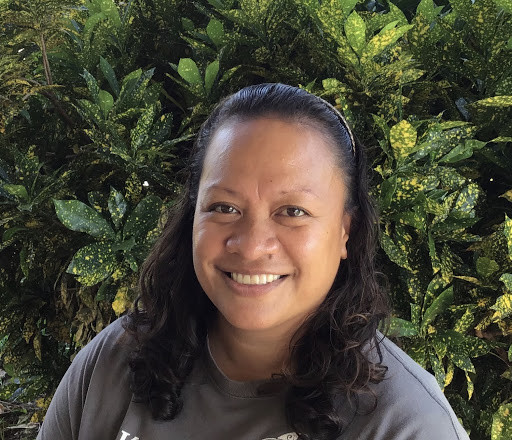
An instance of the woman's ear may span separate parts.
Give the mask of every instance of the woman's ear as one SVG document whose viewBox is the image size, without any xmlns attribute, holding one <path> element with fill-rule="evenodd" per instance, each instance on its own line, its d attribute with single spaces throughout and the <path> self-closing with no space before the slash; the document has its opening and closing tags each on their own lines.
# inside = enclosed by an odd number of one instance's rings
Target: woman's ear
<svg viewBox="0 0 512 440">
<path fill-rule="evenodd" d="M 347 248 L 346 244 L 347 244 L 349 238 L 351 221 L 351 217 L 349 214 L 345 213 L 343 216 L 342 221 L 342 227 L 340 239 L 341 239 L 341 244 L 340 242 L 341 250 L 341 259 L 346 259 L 348 256 Z"/>
</svg>

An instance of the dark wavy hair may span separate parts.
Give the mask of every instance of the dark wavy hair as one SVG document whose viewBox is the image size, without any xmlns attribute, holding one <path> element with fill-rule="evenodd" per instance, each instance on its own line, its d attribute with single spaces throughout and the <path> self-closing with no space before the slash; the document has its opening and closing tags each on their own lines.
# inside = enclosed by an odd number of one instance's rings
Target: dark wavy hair
<svg viewBox="0 0 512 440">
<path fill-rule="evenodd" d="M 324 100 L 302 89 L 278 83 L 249 86 L 221 101 L 201 127 L 197 136 L 191 156 L 188 179 L 181 197 L 171 210 L 167 223 L 142 268 L 139 285 L 139 295 L 124 327 L 137 340 L 130 363 L 132 390 L 137 401 L 147 403 L 155 420 L 170 420 L 176 417 L 182 408 L 181 391 L 196 361 L 205 350 L 207 330 L 215 319 L 216 310 L 197 281 L 192 262 L 192 223 L 205 153 L 215 131 L 229 120 L 246 120 L 265 116 L 305 124 L 318 130 L 333 148 L 349 194 L 345 207 L 351 214 L 350 238 L 347 243 L 348 258 L 341 262 L 332 287 L 321 305 L 302 325 L 292 346 L 290 365 L 294 366 L 293 371 L 282 373 L 282 377 L 289 385 L 286 400 L 287 420 L 302 439 L 329 440 L 339 437 L 346 422 L 341 416 L 340 401 L 346 397 L 357 406 L 361 395 L 372 395 L 370 384 L 382 381 L 386 372 L 379 349 L 377 359 L 369 360 L 368 347 L 379 346 L 377 331 L 380 322 L 389 315 L 387 299 L 379 284 L 374 262 L 378 231 L 378 217 L 369 195 L 366 162 L 363 147 L 351 133 L 340 113 Z"/>
</svg>

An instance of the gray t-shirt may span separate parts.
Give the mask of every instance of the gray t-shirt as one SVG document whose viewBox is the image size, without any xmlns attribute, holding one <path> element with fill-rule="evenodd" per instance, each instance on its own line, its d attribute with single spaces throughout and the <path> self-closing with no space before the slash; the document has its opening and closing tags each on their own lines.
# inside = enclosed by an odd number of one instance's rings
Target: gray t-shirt
<svg viewBox="0 0 512 440">
<path fill-rule="evenodd" d="M 279 439 L 294 440 L 298 437 L 287 424 L 285 414 L 285 390 L 278 386 L 265 386 L 262 381 L 245 383 L 230 380 L 221 372 L 208 351 L 196 364 L 182 391 L 184 406 L 182 412 L 172 421 L 153 421 L 146 405 L 132 402 L 127 359 L 131 347 L 129 339 L 125 335 L 120 318 L 101 332 L 78 354 L 61 382 L 51 403 L 37 440 L 266 440 Z M 389 366 L 385 381 L 372 387 L 378 399 L 376 409 L 369 414 L 354 414 L 348 406 L 343 418 L 349 421 L 340 439 L 397 440 L 413 439 L 418 440 L 469 440 L 432 375 L 425 371 L 388 339 L 384 339 L 381 345 L 384 365 Z"/>
</svg>

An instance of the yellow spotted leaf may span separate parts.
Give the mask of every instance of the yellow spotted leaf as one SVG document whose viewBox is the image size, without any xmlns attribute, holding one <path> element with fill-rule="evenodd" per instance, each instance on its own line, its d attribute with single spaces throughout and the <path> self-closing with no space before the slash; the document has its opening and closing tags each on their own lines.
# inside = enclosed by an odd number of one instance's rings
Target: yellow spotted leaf
<svg viewBox="0 0 512 440">
<path fill-rule="evenodd" d="M 196 64 L 191 58 L 181 58 L 178 65 L 178 72 L 181 77 L 191 85 L 202 85 L 203 81 L 202 77 Z"/>
<path fill-rule="evenodd" d="M 88 245 L 83 247 L 77 251 L 67 269 L 66 272 L 77 276 L 78 281 L 85 286 L 92 286 L 107 278 L 118 266 L 115 254 L 115 249 L 112 242 L 101 242 Z"/>
<path fill-rule="evenodd" d="M 491 440 L 509 440 L 512 436 L 512 403 L 508 403 L 500 406 L 497 412 L 493 415 L 493 419 L 491 431 Z"/>
<path fill-rule="evenodd" d="M 417 131 L 408 121 L 403 120 L 391 128 L 390 133 L 390 141 L 395 157 L 399 160 L 408 156 L 412 151 L 416 144 L 417 136 Z"/>
<path fill-rule="evenodd" d="M 128 310 L 132 306 L 132 301 L 128 294 L 128 287 L 120 287 L 117 292 L 114 300 L 112 304 L 112 308 L 116 314 L 118 316 Z"/>
<path fill-rule="evenodd" d="M 352 48 L 359 56 L 361 55 L 366 43 L 366 25 L 364 21 L 357 12 L 354 11 L 350 14 L 345 23 L 345 32 L 348 40 Z"/>
<path fill-rule="evenodd" d="M 510 202 L 512 202 L 512 188 L 499 196 L 502 197 L 506 199 Z"/>
<path fill-rule="evenodd" d="M 467 384 L 468 400 L 470 400 L 473 394 L 474 390 L 474 385 L 467 371 L 465 371 L 466 381 L 467 379 Z"/>
<path fill-rule="evenodd" d="M 34 337 L 32 342 L 33 344 L 34 351 L 36 355 L 36 356 L 41 362 L 42 358 L 42 354 L 41 339 L 41 335 L 40 333 L 36 333 Z"/>
<path fill-rule="evenodd" d="M 473 105 L 488 107 L 507 107 L 512 106 L 512 96 L 503 95 L 501 96 L 496 96 L 480 100 L 475 102 Z"/>
<path fill-rule="evenodd" d="M 504 230 L 504 234 L 506 238 L 507 242 L 508 252 L 510 258 L 512 258 L 512 219 L 511 219 L 506 215 L 505 214 Z"/>
<path fill-rule="evenodd" d="M 449 361 L 447 367 L 444 385 L 445 387 L 449 385 L 452 381 L 454 376 L 454 372 L 455 370 L 453 362 Z"/>
<path fill-rule="evenodd" d="M 512 293 L 504 293 L 506 294 L 499 296 L 494 305 L 489 308 L 496 310 L 492 317 L 492 320 L 495 322 L 503 319 L 507 317 L 512 315 Z"/>
<path fill-rule="evenodd" d="M 391 27 L 392 25 L 396 25 L 397 21 L 386 26 L 368 42 L 362 54 L 362 62 L 366 61 L 382 53 L 387 47 L 396 42 L 410 29 L 414 26 L 408 25 L 397 27 Z"/>
<path fill-rule="evenodd" d="M 501 275 L 500 280 L 501 281 L 503 282 L 505 286 L 505 290 L 509 293 L 512 293 L 512 274 L 508 273 L 505 273 Z"/>
</svg>

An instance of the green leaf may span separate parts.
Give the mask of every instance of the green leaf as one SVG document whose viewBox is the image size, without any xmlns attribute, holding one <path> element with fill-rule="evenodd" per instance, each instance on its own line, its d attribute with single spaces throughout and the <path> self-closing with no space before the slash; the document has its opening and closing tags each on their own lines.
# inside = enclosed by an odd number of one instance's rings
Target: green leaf
<svg viewBox="0 0 512 440">
<path fill-rule="evenodd" d="M 453 351 L 448 350 L 447 354 L 450 359 L 455 365 L 456 366 L 464 371 L 469 372 L 475 373 L 475 368 L 471 361 L 469 357 L 456 352 L 451 352 Z"/>
<path fill-rule="evenodd" d="M 66 272 L 77 276 L 77 280 L 82 284 L 86 286 L 92 286 L 107 278 L 118 266 L 115 256 L 115 252 L 112 248 L 112 242 L 101 242 L 86 246 L 77 251 L 66 271 Z"/>
<path fill-rule="evenodd" d="M 434 349 L 439 359 L 443 359 L 445 357 L 449 347 L 448 346 L 446 338 L 444 338 L 442 334 L 436 333 L 433 337 L 431 342 Z"/>
<path fill-rule="evenodd" d="M 434 354 L 430 353 L 429 356 L 429 360 L 436 379 L 440 388 L 443 390 L 445 385 L 446 375 L 443 365 L 440 359 Z"/>
<path fill-rule="evenodd" d="M 428 325 L 433 322 L 438 315 L 443 312 L 452 304 L 453 300 L 453 287 L 449 287 L 438 296 L 432 303 L 424 313 L 420 329 L 422 333 L 425 332 Z"/>
<path fill-rule="evenodd" d="M 96 210 L 99 214 L 102 214 L 105 209 L 106 211 L 107 205 L 107 198 L 105 194 L 100 191 L 90 191 L 87 195 L 88 201 L 90 206 Z"/>
<path fill-rule="evenodd" d="M 156 115 L 156 105 L 153 105 L 146 108 L 138 120 L 135 128 L 131 130 L 131 145 L 132 151 L 136 152 L 140 148 L 144 145 L 148 137 L 150 131 L 153 124 L 154 119 Z"/>
<path fill-rule="evenodd" d="M 127 252 L 132 250 L 136 245 L 135 239 L 132 236 L 131 238 L 123 242 L 114 244 L 112 245 L 112 249 L 115 251 L 123 251 Z"/>
<path fill-rule="evenodd" d="M 440 271 L 441 267 L 441 262 L 437 254 L 436 248 L 435 245 L 435 241 L 432 236 L 432 235 L 429 230 L 428 235 L 428 239 L 429 255 L 431 259 L 431 263 L 434 275 Z"/>
<path fill-rule="evenodd" d="M 380 206 L 382 211 L 387 210 L 390 206 L 394 196 L 396 190 L 397 184 L 396 178 L 397 177 L 393 176 L 385 180 L 384 180 L 380 186 Z"/>
<path fill-rule="evenodd" d="M 116 188 L 111 187 L 110 192 L 110 196 L 108 200 L 108 208 L 111 215 L 112 220 L 116 229 L 120 227 L 123 218 L 126 212 L 127 204 L 122 194 L 115 189 Z"/>
<path fill-rule="evenodd" d="M 416 362 L 424 368 L 426 368 L 426 352 L 424 343 L 423 339 L 414 343 L 407 347 L 407 354 Z"/>
<path fill-rule="evenodd" d="M 366 25 L 363 19 L 359 15 L 355 10 L 348 17 L 346 21 L 344 26 L 346 35 L 350 45 L 355 52 L 360 56 L 361 56 L 364 48 L 366 44 Z"/>
<path fill-rule="evenodd" d="M 99 92 L 100 90 L 97 82 L 95 78 L 85 69 L 82 75 L 82 76 L 85 80 L 87 84 L 89 90 L 94 103 L 99 104 Z"/>
<path fill-rule="evenodd" d="M 501 281 L 504 283 L 506 291 L 510 293 L 512 293 L 512 274 L 506 273 L 505 273 L 500 277 L 500 281 Z"/>
<path fill-rule="evenodd" d="M 461 190 L 453 206 L 451 214 L 455 216 L 455 218 L 461 219 L 464 218 L 474 218 L 475 214 L 474 208 L 475 208 L 478 199 L 482 191 L 478 185 L 474 183 L 470 183 L 465 187 Z"/>
<path fill-rule="evenodd" d="M 102 122 L 103 120 L 101 108 L 96 104 L 92 102 L 87 100 L 82 99 L 78 100 L 79 108 L 78 106 L 79 112 L 83 118 L 90 126 L 94 126 L 103 127 L 104 125 Z"/>
<path fill-rule="evenodd" d="M 512 96 L 500 95 L 501 96 L 496 96 L 480 100 L 472 103 L 473 106 L 494 107 L 507 107 L 512 106 Z"/>
<path fill-rule="evenodd" d="M 199 70 L 196 64 L 192 59 L 188 58 L 181 58 L 178 65 L 178 72 L 181 77 L 190 84 L 194 86 L 198 86 L 204 84 Z"/>
<path fill-rule="evenodd" d="M 108 0 L 102 0 L 99 2 L 101 5 L 101 10 L 110 20 L 116 29 L 121 27 L 121 20 L 118 8 L 115 2 Z"/>
<path fill-rule="evenodd" d="M 84 232 L 96 238 L 106 238 L 115 239 L 115 233 L 105 219 L 94 209 L 77 200 L 54 200 L 55 209 L 59 220 L 69 229 L 80 232 Z"/>
<path fill-rule="evenodd" d="M 361 61 L 363 62 L 368 59 L 370 59 L 382 53 L 387 47 L 396 42 L 410 29 L 414 26 L 410 25 L 406 25 L 395 28 L 390 28 L 391 26 L 395 26 L 397 22 L 393 22 L 385 27 L 369 41 L 364 50 L 361 57 Z"/>
<path fill-rule="evenodd" d="M 499 143 L 505 143 L 512 142 L 512 137 L 508 136 L 498 136 L 490 141 L 490 142 Z M 511 48 L 512 50 L 512 47 Z"/>
<path fill-rule="evenodd" d="M 489 308 L 495 310 L 495 312 L 492 317 L 492 321 L 495 322 L 502 320 L 512 315 L 512 293 L 506 293 L 498 297 L 494 305 Z"/>
<path fill-rule="evenodd" d="M 389 141 L 390 131 L 390 129 L 384 118 L 381 117 L 375 114 L 372 114 L 373 122 L 374 120 L 375 125 L 379 127 L 387 140 Z"/>
<path fill-rule="evenodd" d="M 184 17 L 180 19 L 184 30 L 187 31 L 191 32 L 194 31 L 195 27 L 194 23 L 191 19 Z"/>
<path fill-rule="evenodd" d="M 417 15 L 422 14 L 430 23 L 435 17 L 436 13 L 436 9 L 433 0 L 421 0 L 417 7 L 416 13 Z"/>
<path fill-rule="evenodd" d="M 133 272 L 137 272 L 138 270 L 138 265 L 136 259 L 130 253 L 126 253 L 128 254 L 125 254 L 125 260 L 128 264 L 130 268 Z"/>
<path fill-rule="evenodd" d="M 98 97 L 98 102 L 101 109 L 103 113 L 104 118 L 106 119 L 108 115 L 108 114 L 113 107 L 114 103 L 114 100 L 112 96 L 109 92 L 100 89 Z"/>
<path fill-rule="evenodd" d="M 147 196 L 141 201 L 127 218 L 123 231 L 123 235 L 125 239 L 129 237 L 134 237 L 137 242 L 145 240 L 149 233 L 157 227 L 161 212 L 162 203 L 161 199 L 155 196 Z"/>
<path fill-rule="evenodd" d="M 217 47 L 221 47 L 224 43 L 225 39 L 225 35 L 223 23 L 216 19 L 211 19 L 208 24 L 206 29 L 207 33 L 210 38 Z"/>
<path fill-rule="evenodd" d="M 219 61 L 215 60 L 207 66 L 205 73 L 205 89 L 207 94 L 210 94 L 211 90 L 216 78 L 219 71 Z"/>
<path fill-rule="evenodd" d="M 467 384 L 468 399 L 469 401 L 472 397 L 474 390 L 474 385 L 469 375 L 467 370 L 465 370 L 465 373 Z"/>
<path fill-rule="evenodd" d="M 407 25 L 408 21 L 401 9 L 392 3 L 388 3 L 389 11 L 386 13 L 374 13 L 371 17 L 367 24 L 368 29 L 370 34 L 374 34 L 377 30 L 388 29 L 390 25 L 392 29 L 394 27 L 398 24 L 401 25 Z"/>
<path fill-rule="evenodd" d="M 509 258 L 511 258 L 512 260 L 512 219 L 510 219 L 505 213 L 505 219 L 503 232 L 506 238 L 508 251 Z"/>
<path fill-rule="evenodd" d="M 342 9 L 340 10 L 343 12 L 343 16 L 347 16 L 354 8 L 358 1 L 359 0 L 339 0 L 339 1 L 335 3 L 339 3 L 340 4 L 336 6 Z"/>
<path fill-rule="evenodd" d="M 509 190 L 499 196 L 500 197 L 504 198 L 510 202 L 512 202 L 512 189 Z"/>
<path fill-rule="evenodd" d="M 388 235 L 382 233 L 380 240 L 382 248 L 388 256 L 390 260 L 396 264 L 409 270 L 411 270 L 409 262 L 406 253 L 400 249 Z"/>
<path fill-rule="evenodd" d="M 494 0 L 497 6 L 501 7 L 502 9 L 511 14 L 512 14 L 512 0 Z"/>
<path fill-rule="evenodd" d="M 478 273 L 485 278 L 489 277 L 496 272 L 499 268 L 498 263 L 494 260 L 487 257 L 478 257 L 476 264 L 476 269 Z"/>
<path fill-rule="evenodd" d="M 463 160 L 467 159 L 473 155 L 473 151 L 479 149 L 483 148 L 487 143 L 472 139 L 470 140 L 466 140 L 463 144 L 459 144 L 439 160 L 440 163 L 454 163 Z"/>
<path fill-rule="evenodd" d="M 399 318 L 395 317 L 391 317 L 390 322 L 389 330 L 388 332 L 388 336 L 393 337 L 410 337 L 418 335 L 418 330 L 416 326 L 412 322 Z"/>
<path fill-rule="evenodd" d="M 117 100 L 115 106 L 117 113 L 127 111 L 130 106 L 129 104 L 133 98 L 138 86 L 142 84 L 140 82 L 143 78 L 143 74 L 142 69 L 138 69 L 126 75 L 123 79 L 120 92 Z"/>
<path fill-rule="evenodd" d="M 474 317 L 473 313 L 471 312 L 469 308 L 467 308 L 465 312 L 461 317 L 455 324 L 454 326 L 454 330 L 459 333 L 463 334 L 467 331 L 471 329 L 475 318 Z"/>
<path fill-rule="evenodd" d="M 119 97 L 120 91 L 119 84 L 116 77 L 115 73 L 112 67 L 106 59 L 100 56 L 100 68 L 103 74 L 110 86 L 116 97 Z"/>
<path fill-rule="evenodd" d="M 9 194 L 19 199 L 20 200 L 27 201 L 29 198 L 27 190 L 23 185 L 7 184 L 2 184 L 1 187 L 2 188 Z"/>
<path fill-rule="evenodd" d="M 417 136 L 417 131 L 408 121 L 403 120 L 391 128 L 390 133 L 390 142 L 396 159 L 400 160 L 408 156 L 413 150 L 416 144 Z"/>
<path fill-rule="evenodd" d="M 24 227 L 18 226 L 14 226 L 16 227 L 11 227 L 5 231 L 4 232 L 2 236 L 2 240 L 4 243 L 10 240 L 19 232 L 28 230 L 29 229 Z"/>
<path fill-rule="evenodd" d="M 85 42 L 86 47 L 90 48 L 91 44 L 92 37 L 95 29 L 101 22 L 107 19 L 107 16 L 103 12 L 99 12 L 90 16 L 87 20 L 84 27 L 82 34 L 83 41 Z"/>
<path fill-rule="evenodd" d="M 491 431 L 491 440 L 510 440 L 512 437 L 512 403 L 510 403 L 501 405 L 493 416 L 492 426 Z"/>
</svg>

